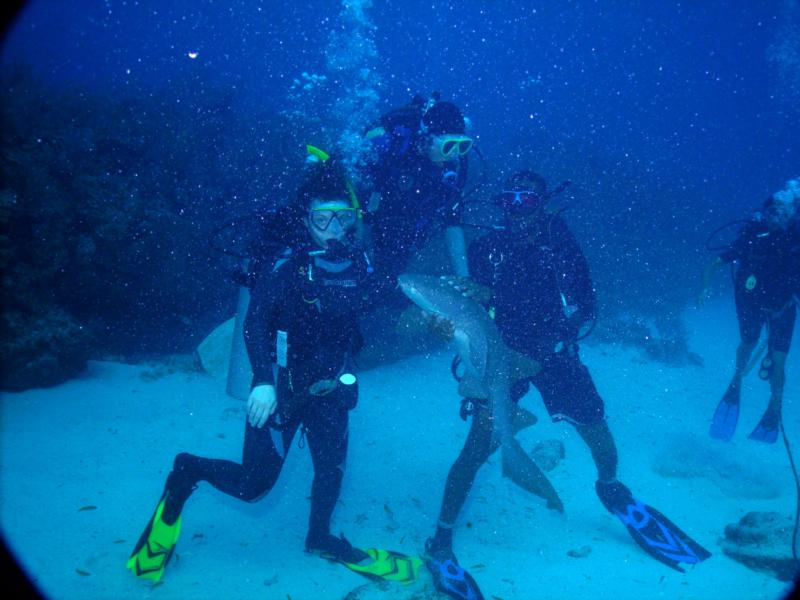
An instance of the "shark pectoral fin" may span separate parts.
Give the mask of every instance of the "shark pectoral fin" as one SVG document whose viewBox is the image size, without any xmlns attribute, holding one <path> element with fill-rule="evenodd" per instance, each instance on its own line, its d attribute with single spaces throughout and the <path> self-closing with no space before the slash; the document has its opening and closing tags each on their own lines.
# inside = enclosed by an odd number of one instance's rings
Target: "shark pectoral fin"
<svg viewBox="0 0 800 600">
<path fill-rule="evenodd" d="M 516 380 L 523 379 L 537 375 L 541 370 L 541 364 L 534 359 L 511 349 L 507 349 L 507 358 L 510 375 L 512 380 Z"/>
</svg>

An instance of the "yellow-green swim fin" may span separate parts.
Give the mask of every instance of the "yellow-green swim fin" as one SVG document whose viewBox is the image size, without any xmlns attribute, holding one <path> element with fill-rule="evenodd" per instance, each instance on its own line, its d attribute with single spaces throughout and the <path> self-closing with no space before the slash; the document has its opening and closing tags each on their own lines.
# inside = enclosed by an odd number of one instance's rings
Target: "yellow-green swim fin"
<svg viewBox="0 0 800 600">
<path fill-rule="evenodd" d="M 349 569 L 372 579 L 382 579 L 406 584 L 416 580 L 420 568 L 424 563 L 419 557 L 406 555 L 395 551 L 381 549 L 369 548 L 364 550 L 372 560 L 366 564 L 341 562 Z"/>
<path fill-rule="evenodd" d="M 161 518 L 166 498 L 165 495 L 157 506 L 154 514 L 141 536 L 127 564 L 127 568 L 132 570 L 136 576 L 158 582 L 162 576 L 180 535 L 181 523 L 181 516 L 173 524 L 168 526 Z"/>
</svg>

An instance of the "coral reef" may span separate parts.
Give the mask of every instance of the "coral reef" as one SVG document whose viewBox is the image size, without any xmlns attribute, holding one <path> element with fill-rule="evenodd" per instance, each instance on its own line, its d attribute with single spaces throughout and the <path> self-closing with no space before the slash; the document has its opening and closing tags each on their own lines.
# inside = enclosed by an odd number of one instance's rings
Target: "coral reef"
<svg viewBox="0 0 800 600">
<path fill-rule="evenodd" d="M 689 349 L 687 332 L 683 323 L 678 316 L 667 314 L 651 319 L 629 313 L 621 313 L 615 317 L 604 318 L 599 321 L 594 335 L 589 341 L 595 340 L 604 343 L 636 347 L 647 359 L 673 366 L 704 366 L 702 357 Z"/>
<path fill-rule="evenodd" d="M 720 542 L 723 552 L 735 560 L 754 570 L 769 573 L 781 581 L 791 581 L 800 575 L 800 568 L 791 555 L 792 529 L 792 519 L 774 512 L 748 512 L 738 523 L 726 526 L 724 539 Z"/>
<path fill-rule="evenodd" d="M 3 365 L 1 386 L 8 389 L 54 384 L 76 374 L 91 356 L 191 351 L 199 335 L 234 312 L 235 285 L 225 285 L 234 260 L 210 250 L 210 233 L 230 218 L 276 203 L 265 198 L 268 183 L 286 174 L 279 158 L 268 169 L 258 157 L 266 130 L 280 137 L 290 126 L 271 114 L 239 114 L 231 91 L 197 86 L 196 80 L 173 81 L 168 89 L 109 90 L 103 93 L 42 84 L 22 67 L 6 67 L 3 72 L 2 119 L 2 146 L 0 150 L 0 260 L 4 309 L 0 330 L 0 361 Z"/>
<path fill-rule="evenodd" d="M 53 385 L 76 375 L 83 369 L 90 354 L 92 336 L 89 330 L 81 324 L 55 300 L 48 284 L 54 278 L 62 257 L 59 247 L 54 247 L 50 257 L 37 251 L 36 245 L 20 243 L 24 231 L 30 235 L 38 228 L 33 222 L 34 215 L 26 214 L 14 192 L 6 188 L 0 191 L 0 270 L 2 277 L 3 312 L 0 318 L 0 381 L 4 389 L 15 390 Z"/>
<path fill-rule="evenodd" d="M 540 441 L 535 444 L 530 453 L 533 460 L 543 471 L 549 472 L 556 468 L 561 461 L 565 458 L 565 449 L 562 441 L 554 439 Z"/>
</svg>

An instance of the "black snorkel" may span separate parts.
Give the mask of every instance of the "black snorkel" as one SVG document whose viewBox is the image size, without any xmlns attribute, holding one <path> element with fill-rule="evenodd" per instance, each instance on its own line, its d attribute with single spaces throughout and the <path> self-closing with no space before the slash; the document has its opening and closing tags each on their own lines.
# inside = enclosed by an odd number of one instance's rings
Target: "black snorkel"
<svg viewBox="0 0 800 600">
<path fill-rule="evenodd" d="M 572 180 L 565 180 L 556 186 L 553 190 L 549 191 L 544 194 L 544 198 L 545 202 L 546 202 L 560 195 L 572 184 Z M 557 212 L 561 212 L 567 208 L 565 207 Z"/>
<path fill-rule="evenodd" d="M 481 163 L 481 170 L 479 180 L 471 189 L 462 194 L 462 202 L 467 204 L 467 199 L 474 195 L 488 183 L 488 171 L 487 162 L 479 147 L 475 144 L 473 146 L 471 151 L 477 155 Z M 466 156 L 461 158 L 466 161 Z"/>
<path fill-rule="evenodd" d="M 357 252 L 354 236 L 351 232 L 347 232 L 344 240 L 330 239 L 325 242 L 326 246 L 320 254 L 326 258 L 334 262 L 340 262 L 352 260 Z"/>
<path fill-rule="evenodd" d="M 711 232 L 706 239 L 704 246 L 707 251 L 714 253 L 722 252 L 730 248 L 730 243 L 714 245 L 711 245 L 715 238 L 722 232 L 736 225 L 741 225 L 743 226 L 754 221 L 743 219 L 738 219 L 726 223 L 718 227 Z"/>
</svg>

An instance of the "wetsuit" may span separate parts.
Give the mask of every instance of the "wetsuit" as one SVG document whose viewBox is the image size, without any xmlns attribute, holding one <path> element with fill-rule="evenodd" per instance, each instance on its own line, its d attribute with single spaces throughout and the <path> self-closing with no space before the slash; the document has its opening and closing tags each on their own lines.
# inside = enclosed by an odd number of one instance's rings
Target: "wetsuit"
<svg viewBox="0 0 800 600">
<path fill-rule="evenodd" d="M 794 220 L 786 230 L 770 230 L 762 223 L 753 221 L 745 225 L 737 238 L 729 248 L 719 255 L 723 262 L 734 263 L 733 278 L 738 322 L 742 341 L 753 344 L 757 342 L 763 325 L 769 325 L 769 349 L 785 353 L 789 352 L 796 315 L 796 307 L 792 297 L 800 291 L 800 222 Z"/>
<path fill-rule="evenodd" d="M 387 278 L 387 287 L 394 288 L 396 276 L 405 270 L 410 257 L 424 245 L 436 225 L 459 226 L 462 212 L 461 197 L 466 182 L 467 162 L 465 157 L 438 166 L 419 152 L 417 135 L 405 125 L 385 125 L 383 134 L 371 139 L 377 158 L 367 167 L 365 175 L 371 186 L 371 191 L 380 195 L 378 207 L 369 206 L 365 218 L 370 227 L 371 245 L 377 270 Z M 403 297 L 398 291 L 397 298 Z"/>
<path fill-rule="evenodd" d="M 582 425 L 604 419 L 603 403 L 586 369 L 579 360 L 576 340 L 579 325 L 593 320 L 596 312 L 596 301 L 587 263 L 576 241 L 561 218 L 557 216 L 548 216 L 536 241 L 522 245 L 509 232 L 494 232 L 478 240 L 469 247 L 470 271 L 475 281 L 491 288 L 493 293 L 490 303 L 494 310 L 496 323 L 505 343 L 511 348 L 532 357 L 542 364 L 542 371 L 531 379 L 515 382 L 511 396 L 516 400 L 527 392 L 529 382 L 534 384 L 542 394 L 546 407 L 554 420 L 565 419 Z"/>
<path fill-rule="evenodd" d="M 595 296 L 586 261 L 577 243 L 559 216 L 544 216 L 536 241 L 521 243 L 521 235 L 503 231 L 493 232 L 471 244 L 468 253 L 470 272 L 475 281 L 492 289 L 490 305 L 503 340 L 509 347 L 538 361 L 543 369 L 536 375 L 512 383 L 511 398 L 516 402 L 527 392 L 531 383 L 539 390 L 553 420 L 567 420 L 576 425 L 591 425 L 605 420 L 604 405 L 586 368 L 580 361 L 576 339 L 579 326 L 594 319 L 596 310 Z M 492 427 L 490 411 L 484 401 L 467 398 L 464 402 L 474 407 L 470 431 L 464 446 L 448 476 L 440 516 L 439 527 L 452 527 L 468 494 L 479 468 L 497 448 L 497 442 L 492 443 Z M 612 477 L 616 466 L 616 456 L 608 457 L 608 476 Z M 518 418 L 525 416 L 526 412 L 519 408 Z"/>
<path fill-rule="evenodd" d="M 348 371 L 348 360 L 359 341 L 358 318 L 367 299 L 365 295 L 370 269 L 362 256 L 349 259 L 329 259 L 323 254 L 306 249 L 281 259 L 257 277 L 245 323 L 245 339 L 254 374 L 253 386 L 267 384 L 276 385 L 277 409 L 263 428 L 255 428 L 246 421 L 242 462 L 204 458 L 184 453 L 178 455 L 168 481 L 164 520 L 169 523 L 175 520 L 198 481 L 204 480 L 225 493 L 249 502 L 257 500 L 272 488 L 281 470 L 297 430 L 301 429 L 301 442 L 307 440 L 314 468 L 307 546 L 329 533 L 331 516 L 340 492 L 348 443 L 348 413 L 357 403 L 357 383 L 346 385 L 339 382 L 339 376 Z M 320 381 L 337 382 L 333 385 L 318 385 Z"/>
<path fill-rule="evenodd" d="M 518 401 L 532 384 L 537 387 L 553 420 L 569 420 L 590 449 L 597 469 L 596 493 L 605 508 L 620 519 L 636 542 L 654 558 L 679 570 L 678 563 L 697 564 L 711 555 L 658 511 L 634 498 L 630 489 L 616 479 L 617 450 L 604 416 L 604 405 L 588 371 L 579 359 L 577 339 L 580 328 L 595 317 L 595 298 L 585 259 L 569 230 L 560 217 L 540 214 L 537 230 L 493 233 L 475 242 L 469 252 L 470 270 L 476 280 L 492 288 L 491 307 L 504 342 L 511 348 L 536 359 L 543 366 L 539 374 L 513 383 L 511 397 Z M 439 560 L 455 559 L 452 549 L 453 527 L 479 468 L 499 444 L 492 434 L 491 411 L 474 399 L 475 408 L 467 441 L 448 475 L 439 521 L 435 535 L 426 542 L 426 553 Z M 518 418 L 526 413 L 518 407 L 515 431 L 526 425 Z M 534 492 L 508 472 L 509 477 L 524 489 Z M 558 509 L 560 504 L 548 502 L 548 507 Z"/>
</svg>

